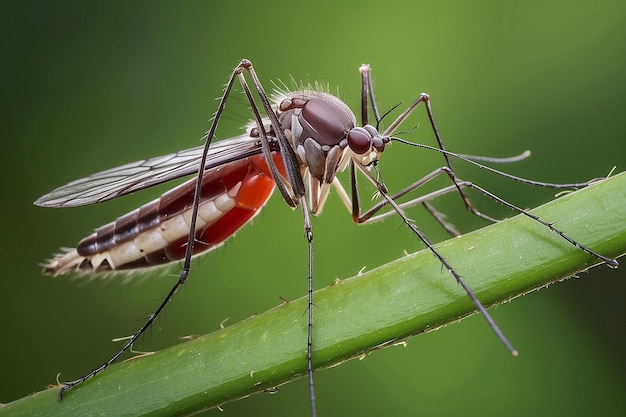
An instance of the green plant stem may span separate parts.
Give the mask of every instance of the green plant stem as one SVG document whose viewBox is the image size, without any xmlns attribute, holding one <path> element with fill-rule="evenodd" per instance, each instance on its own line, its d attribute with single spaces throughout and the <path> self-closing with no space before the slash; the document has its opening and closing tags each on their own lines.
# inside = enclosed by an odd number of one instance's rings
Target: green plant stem
<svg viewBox="0 0 626 417">
<path fill-rule="evenodd" d="M 280 306 L 234 325 L 146 357 L 114 365 L 102 373 L 66 393 L 62 402 L 57 400 L 58 388 L 46 389 L 0 408 L 0 416 L 115 415 L 182 415 L 217 406 L 223 403 L 274 387 L 302 376 L 306 370 L 306 298 Z M 338 282 L 315 293 L 314 344 L 314 362 L 317 369 L 330 366 L 398 342 L 406 338 L 453 322 L 474 312 L 474 307 L 466 295 L 429 251 L 425 250 L 397 260 L 362 275 Z M 588 269 L 599 262 L 537 223 L 523 216 L 516 217 L 436 245 L 437 250 L 454 266 L 486 306 L 497 304 Z M 626 173 L 554 200 L 532 212 L 547 221 L 558 221 L 557 227 L 572 237 L 608 257 L 618 257 L 626 252 Z"/>
</svg>

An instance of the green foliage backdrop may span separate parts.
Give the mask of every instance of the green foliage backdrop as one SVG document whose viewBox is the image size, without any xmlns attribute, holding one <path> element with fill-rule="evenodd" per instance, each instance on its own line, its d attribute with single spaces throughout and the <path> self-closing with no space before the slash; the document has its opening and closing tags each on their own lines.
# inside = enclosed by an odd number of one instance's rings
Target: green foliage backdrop
<svg viewBox="0 0 626 417">
<path fill-rule="evenodd" d="M 125 283 L 41 277 L 37 264 L 61 246 L 71 246 L 97 226 L 154 197 L 162 188 L 97 206 L 62 210 L 34 208 L 31 201 L 58 185 L 105 168 L 198 145 L 230 70 L 242 57 L 250 58 L 265 81 L 324 81 L 357 111 L 359 88 L 358 66 L 370 62 L 381 108 L 408 103 L 423 91 L 430 93 L 438 123 L 448 147 L 459 152 L 505 156 L 532 149 L 533 158 L 505 169 L 518 175 L 549 181 L 576 181 L 604 175 L 615 165 L 624 170 L 625 133 L 626 5 L 606 0 L 576 6 L 564 1 L 520 2 L 324 2 L 137 2 L 18 1 L 2 3 L 0 40 L 3 120 L 1 162 L 4 189 L 1 293 L 0 402 L 9 402 L 54 382 L 56 373 L 67 379 L 81 375 L 118 348 L 109 339 L 130 334 L 158 302 L 175 277 L 158 275 Z M 478 317 L 408 341 L 408 348 L 393 348 L 316 375 L 320 415 L 453 415 L 506 413 L 510 415 L 624 415 L 624 270 L 611 271 L 604 267 L 494 309 L 492 314 L 522 354 L 513 360 Z M 232 323 L 280 303 L 278 297 L 297 298 L 306 293 L 306 249 L 299 212 L 292 212 L 275 195 L 265 211 L 232 242 L 197 263 L 191 278 L 138 349 L 156 350 L 179 342 L 179 336 L 213 331 L 227 317 Z M 367 227 L 355 227 L 337 198 L 331 198 L 323 216 L 314 221 L 316 287 L 326 286 L 336 277 L 349 277 L 364 266 L 371 268 L 421 247 L 395 218 Z M 301 381 L 282 388 L 277 395 L 260 395 L 225 406 L 230 415 L 307 415 L 307 386 Z M 388 187 L 397 188 L 441 163 L 434 155 L 395 146 L 386 151 L 380 167 Z M 550 191 L 528 188 L 459 165 L 459 173 L 526 208 L 552 198 Z M 445 198 L 437 204 L 463 232 L 484 224 L 468 216 L 455 198 Z M 248 118 L 243 98 L 236 97 L 220 130 L 220 138 L 235 134 Z M 433 139 L 421 112 L 405 137 L 431 144 Z M 447 236 L 420 211 L 410 213 L 433 241 Z M 504 218 L 510 213 L 474 197 L 479 208 Z"/>
</svg>

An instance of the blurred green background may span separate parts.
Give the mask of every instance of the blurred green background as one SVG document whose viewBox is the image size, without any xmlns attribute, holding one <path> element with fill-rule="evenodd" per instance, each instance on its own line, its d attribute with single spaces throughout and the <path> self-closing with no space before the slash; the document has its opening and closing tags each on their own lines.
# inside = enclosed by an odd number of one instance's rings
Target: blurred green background
<svg viewBox="0 0 626 417">
<path fill-rule="evenodd" d="M 499 2 L 331 1 L 312 2 L 138 1 L 134 2 L 2 1 L 0 44 L 2 60 L 2 184 L 5 196 L 2 213 L 0 333 L 0 402 L 9 402 L 53 383 L 58 372 L 63 380 L 77 378 L 119 348 L 109 340 L 131 333 L 154 308 L 176 277 L 156 275 L 124 284 L 122 279 L 86 283 L 80 279 L 41 277 L 38 264 L 61 246 L 72 246 L 92 229 L 155 197 L 162 189 L 148 191 L 104 204 L 76 209 L 55 210 L 32 207 L 34 199 L 60 185 L 105 168 L 198 145 L 229 73 L 242 57 L 250 58 L 269 89 L 272 81 L 295 79 L 327 82 L 353 109 L 358 110 L 359 64 L 371 63 L 380 106 L 385 110 L 399 102 L 407 104 L 423 91 L 430 94 L 439 126 L 449 150 L 506 157 L 531 148 L 533 158 L 504 168 L 515 174 L 548 181 L 577 181 L 605 175 L 615 165 L 623 171 L 626 153 L 626 3 L 615 1 L 576 2 L 560 1 Z M 493 315 L 522 356 L 513 360 L 478 316 L 409 341 L 407 348 L 392 348 L 316 375 L 319 415 L 513 415 L 625 415 L 624 306 L 624 266 L 615 272 L 604 267 L 493 309 Z M 191 277 L 157 324 L 135 348 L 154 351 L 180 342 L 178 336 L 214 331 L 227 316 L 231 323 L 279 304 L 279 295 L 292 300 L 306 294 L 306 248 L 299 211 L 291 212 L 276 194 L 260 216 L 227 245 L 196 263 Z M 422 247 L 394 218 L 368 227 L 355 227 L 336 196 L 331 196 L 323 216 L 314 220 L 316 287 L 326 286 L 336 277 L 347 278 L 365 266 L 371 268 Z M 260 395 L 223 406 L 228 415 L 308 415 L 306 382 L 302 380 L 281 388 L 277 395 Z M 388 187 L 395 189 L 441 164 L 439 156 L 395 146 L 386 151 L 380 165 Z M 553 192 L 520 185 L 458 165 L 459 174 L 527 208 L 551 199 Z M 240 94 L 230 105 L 218 135 L 223 138 L 237 133 L 250 116 Z M 463 232 L 484 225 L 466 213 L 457 198 L 444 198 L 437 204 Z M 421 111 L 408 127 L 421 126 L 403 137 L 430 144 L 434 140 Z M 411 215 L 433 241 L 447 237 L 425 214 L 416 209 Z M 478 207 L 503 218 L 511 214 L 474 196 Z M 223 415 L 214 409 L 205 415 Z"/>
</svg>

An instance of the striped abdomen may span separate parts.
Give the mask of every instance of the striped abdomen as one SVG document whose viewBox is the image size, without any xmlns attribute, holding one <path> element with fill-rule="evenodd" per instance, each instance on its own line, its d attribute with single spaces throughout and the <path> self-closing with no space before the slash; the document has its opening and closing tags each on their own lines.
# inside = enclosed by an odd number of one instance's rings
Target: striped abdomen
<svg viewBox="0 0 626 417">
<path fill-rule="evenodd" d="M 57 256 L 44 266 L 44 273 L 55 275 L 75 270 L 92 273 L 139 269 L 163 265 L 183 259 L 188 238 L 195 183 L 194 178 L 165 193 L 159 198 L 119 218 L 115 221 L 99 228 L 91 235 L 79 242 L 77 248 Z M 194 255 L 206 252 L 218 246 L 252 218 L 271 196 L 275 184 L 262 155 L 256 155 L 206 171 L 204 177 L 196 227 L 196 241 L 194 247 Z M 282 172 L 283 166 L 279 154 L 274 153 L 274 159 Z"/>
</svg>

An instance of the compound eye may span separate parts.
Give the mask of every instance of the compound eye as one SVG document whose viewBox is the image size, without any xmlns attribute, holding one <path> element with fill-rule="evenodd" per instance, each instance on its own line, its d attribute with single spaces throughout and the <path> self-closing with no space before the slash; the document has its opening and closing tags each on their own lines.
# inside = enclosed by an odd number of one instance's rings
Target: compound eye
<svg viewBox="0 0 626 417">
<path fill-rule="evenodd" d="M 385 144 L 383 140 L 378 136 L 372 139 L 372 146 L 379 152 L 383 152 L 385 147 Z"/>
<path fill-rule="evenodd" d="M 371 147 L 371 143 L 372 137 L 368 131 L 363 128 L 359 127 L 355 127 L 349 131 L 347 137 L 348 145 L 355 154 L 362 155 L 370 151 Z"/>
</svg>

